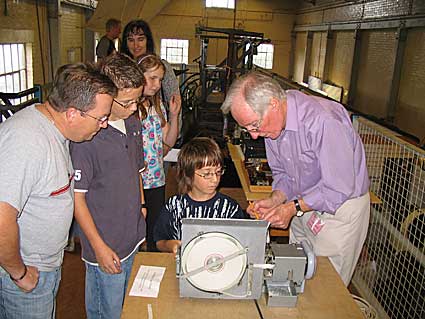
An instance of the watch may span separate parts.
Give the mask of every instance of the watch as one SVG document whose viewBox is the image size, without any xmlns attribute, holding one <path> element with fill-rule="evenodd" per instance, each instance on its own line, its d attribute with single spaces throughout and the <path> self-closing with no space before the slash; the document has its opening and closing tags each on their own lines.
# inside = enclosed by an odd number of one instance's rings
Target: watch
<svg viewBox="0 0 425 319">
<path fill-rule="evenodd" d="M 302 210 L 300 205 L 298 199 L 294 199 L 293 201 L 296 209 L 296 216 L 299 217 L 303 216 L 304 215 L 304 211 Z"/>
</svg>

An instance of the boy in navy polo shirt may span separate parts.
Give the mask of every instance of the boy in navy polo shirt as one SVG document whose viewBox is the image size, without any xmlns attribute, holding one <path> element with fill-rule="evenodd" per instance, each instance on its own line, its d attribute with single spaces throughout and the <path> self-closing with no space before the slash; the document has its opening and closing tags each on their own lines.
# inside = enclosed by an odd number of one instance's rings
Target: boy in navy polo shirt
<svg viewBox="0 0 425 319">
<path fill-rule="evenodd" d="M 113 102 L 108 121 L 109 126 L 94 137 L 90 142 L 71 144 L 71 154 L 75 171 L 75 217 L 81 228 L 82 258 L 86 266 L 86 277 L 85 298 L 87 318 L 102 318 L 117 319 L 121 317 L 122 306 L 135 254 L 140 244 L 145 240 L 146 228 L 144 216 L 142 212 L 143 193 L 139 172 L 143 167 L 143 158 L 140 132 L 141 132 L 140 122 L 134 114 L 141 96 L 145 80 L 134 61 L 122 54 L 113 54 L 102 61 L 101 72 L 109 77 L 118 88 L 118 94 Z M 93 120 L 101 124 L 101 119 L 93 117 Z"/>
</svg>

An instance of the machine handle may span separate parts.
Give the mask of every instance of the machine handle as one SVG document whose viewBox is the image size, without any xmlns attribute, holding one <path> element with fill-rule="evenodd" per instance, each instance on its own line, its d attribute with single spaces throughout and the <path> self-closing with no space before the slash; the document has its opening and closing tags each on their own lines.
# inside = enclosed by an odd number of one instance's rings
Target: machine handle
<svg viewBox="0 0 425 319">
<path fill-rule="evenodd" d="M 312 248 L 307 241 L 303 240 L 301 244 L 307 257 L 307 267 L 305 275 L 305 279 L 311 279 L 315 273 L 316 269 L 316 257 L 314 253 Z"/>
</svg>

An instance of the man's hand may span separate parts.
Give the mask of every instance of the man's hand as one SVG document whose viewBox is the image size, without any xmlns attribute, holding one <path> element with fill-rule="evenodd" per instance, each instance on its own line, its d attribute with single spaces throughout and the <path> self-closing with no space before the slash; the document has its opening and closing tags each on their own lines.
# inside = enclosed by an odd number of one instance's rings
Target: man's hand
<svg viewBox="0 0 425 319">
<path fill-rule="evenodd" d="M 95 250 L 96 258 L 98 262 L 99 266 L 103 272 L 110 274 L 117 274 L 122 272 L 121 267 L 120 260 L 118 256 L 110 247 L 105 244 L 102 247 Z"/>
<path fill-rule="evenodd" d="M 27 270 L 25 276 L 20 280 L 13 280 L 13 281 L 22 291 L 26 292 L 30 292 L 37 286 L 39 278 L 39 272 L 37 268 L 33 266 L 26 266 Z"/>
<path fill-rule="evenodd" d="M 291 220 L 296 214 L 296 210 L 293 202 L 291 201 L 277 206 L 269 210 L 262 215 L 262 219 L 269 221 L 272 227 L 287 229 L 289 225 Z"/>
<path fill-rule="evenodd" d="M 281 204 L 286 200 L 286 196 L 280 191 L 276 190 L 272 192 L 271 196 L 265 199 L 260 200 L 252 202 L 253 203 L 249 205 L 247 209 L 247 213 L 253 218 L 258 219 L 265 219 L 263 215 L 273 210 Z"/>
</svg>

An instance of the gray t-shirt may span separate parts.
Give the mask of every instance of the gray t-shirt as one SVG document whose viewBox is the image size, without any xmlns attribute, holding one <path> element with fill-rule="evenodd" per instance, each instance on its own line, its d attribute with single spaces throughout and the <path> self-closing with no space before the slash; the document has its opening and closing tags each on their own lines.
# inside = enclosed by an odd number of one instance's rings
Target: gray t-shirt
<svg viewBox="0 0 425 319">
<path fill-rule="evenodd" d="M 25 264 L 35 266 L 42 271 L 51 271 L 62 265 L 63 249 L 66 245 L 73 214 L 73 170 L 69 152 L 69 143 L 56 127 L 41 113 L 34 106 L 30 106 L 18 112 L 0 125 L 0 162 L 3 166 L 0 170 L 0 201 L 5 202 L 17 209 L 20 238 L 20 251 Z"/>
</svg>

